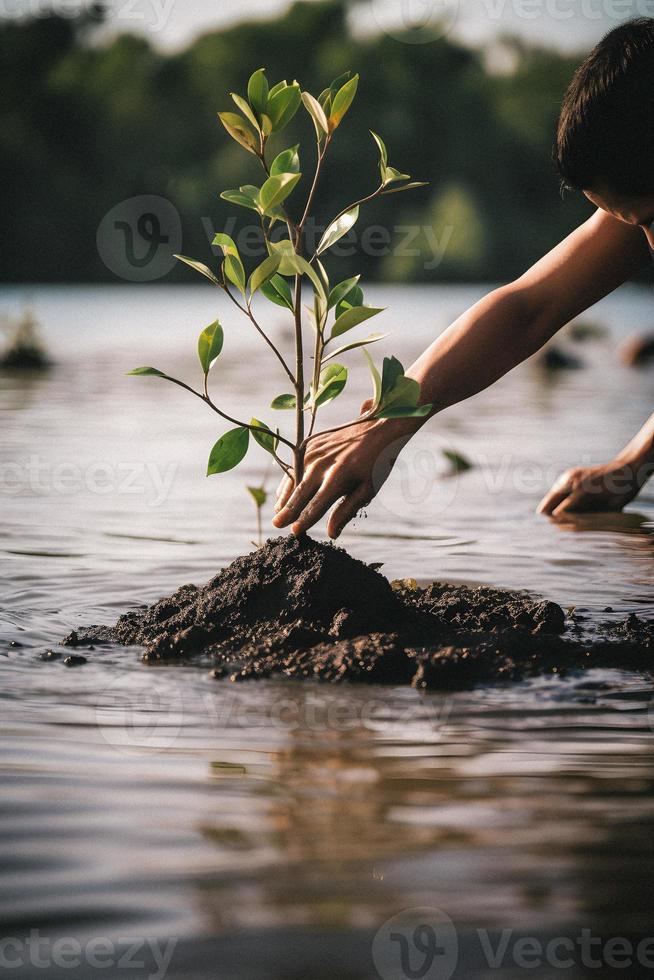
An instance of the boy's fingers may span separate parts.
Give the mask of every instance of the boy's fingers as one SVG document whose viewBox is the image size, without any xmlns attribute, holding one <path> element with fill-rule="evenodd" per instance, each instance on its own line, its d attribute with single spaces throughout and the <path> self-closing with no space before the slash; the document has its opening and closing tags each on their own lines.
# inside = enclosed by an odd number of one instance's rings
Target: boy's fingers
<svg viewBox="0 0 654 980">
<path fill-rule="evenodd" d="M 557 482 L 554 486 L 541 501 L 537 509 L 537 513 L 547 515 L 552 515 L 554 511 L 570 494 L 572 490 L 572 485 L 567 482 Z"/>
<path fill-rule="evenodd" d="M 284 507 L 293 491 L 295 485 L 294 480 L 289 477 L 284 477 L 281 482 L 277 491 L 277 497 L 275 507 L 275 511 L 276 513 Z"/>
<path fill-rule="evenodd" d="M 293 490 L 283 506 L 278 511 L 273 520 L 273 525 L 280 528 L 286 526 L 297 518 L 303 509 L 319 488 L 322 481 L 322 472 L 316 469 L 306 471 L 302 482 Z"/>
<path fill-rule="evenodd" d="M 553 510 L 551 516 L 555 518 L 567 513 L 571 513 L 576 511 L 589 509 L 584 505 L 588 495 L 584 489 L 578 489 L 572 493 L 568 494 L 564 500 Z"/>
<path fill-rule="evenodd" d="M 303 510 L 301 514 L 293 524 L 292 530 L 294 534 L 300 534 L 306 531 L 320 520 L 327 512 L 334 502 L 340 498 L 346 490 L 343 483 L 332 478 L 332 480 L 326 479 L 318 491 Z"/>
<path fill-rule="evenodd" d="M 358 512 L 369 503 L 372 498 L 372 494 L 369 488 L 362 484 L 340 502 L 332 514 L 328 523 L 327 530 L 330 538 L 334 539 L 338 538 L 347 524 L 355 517 Z"/>
</svg>

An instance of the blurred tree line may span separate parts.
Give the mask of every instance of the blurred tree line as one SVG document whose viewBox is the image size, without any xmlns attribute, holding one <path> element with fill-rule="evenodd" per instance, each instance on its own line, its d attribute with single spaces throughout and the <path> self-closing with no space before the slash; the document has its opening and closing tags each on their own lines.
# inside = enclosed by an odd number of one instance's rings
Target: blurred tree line
<svg viewBox="0 0 654 980">
<path fill-rule="evenodd" d="M 218 199 L 221 190 L 261 180 L 256 161 L 229 139 L 216 119 L 217 110 L 232 109 L 228 91 L 243 92 L 250 72 L 265 65 L 271 83 L 286 77 L 317 94 L 335 76 L 349 68 L 362 74 L 358 97 L 335 141 L 316 207 L 325 220 L 376 185 L 378 153 L 367 129 L 374 128 L 387 141 L 391 163 L 431 186 L 372 202 L 361 225 L 384 225 L 392 234 L 387 248 L 380 241 L 368 253 L 341 259 L 342 271 L 400 280 L 504 280 L 521 272 L 590 213 L 581 196 L 560 197 L 550 151 L 561 97 L 578 59 L 506 41 L 511 71 L 488 71 L 484 53 L 469 50 L 445 38 L 428 44 L 404 44 L 384 34 L 367 39 L 353 38 L 347 30 L 346 0 L 322 3 L 299 3 L 275 22 L 247 23 L 203 36 L 179 53 L 162 53 L 144 39 L 125 34 L 106 44 L 97 40 L 91 22 L 51 17 L 0 25 L 1 174 L 0 189 L 7 244 L 0 274 L 5 281 L 99 281 L 116 279 L 97 254 L 96 233 L 103 216 L 119 202 L 137 195 L 160 195 L 173 203 L 183 219 L 183 252 L 206 261 L 210 256 L 206 218 L 217 231 L 231 213 L 247 223 L 249 214 Z M 305 182 L 313 165 L 313 127 L 302 110 L 280 137 L 279 149 L 303 141 Z M 180 266 L 167 278 L 189 281 L 189 272 Z"/>
</svg>

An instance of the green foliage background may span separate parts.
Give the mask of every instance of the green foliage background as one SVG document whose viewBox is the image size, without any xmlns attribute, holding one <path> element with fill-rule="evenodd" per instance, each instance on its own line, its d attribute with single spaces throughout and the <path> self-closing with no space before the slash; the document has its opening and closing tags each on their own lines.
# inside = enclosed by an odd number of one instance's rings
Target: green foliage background
<svg viewBox="0 0 654 980">
<path fill-rule="evenodd" d="M 385 138 L 391 157 L 416 178 L 432 181 L 428 188 L 380 199 L 366 209 L 363 225 L 379 224 L 391 229 L 408 225 L 432 225 L 438 237 L 446 224 L 453 227 L 443 262 L 435 269 L 424 269 L 425 257 L 359 255 L 342 261 L 342 275 L 361 271 L 365 277 L 401 280 L 503 280 L 518 274 L 589 214 L 589 205 L 577 195 L 561 199 L 551 161 L 551 146 L 562 93 L 579 59 L 512 43 L 517 67 L 511 74 L 489 74 L 483 56 L 445 39 L 422 45 L 404 44 L 384 34 L 363 41 L 348 35 L 344 2 L 298 3 L 278 21 L 246 24 L 202 37 L 180 53 L 162 53 L 143 39 L 126 34 L 107 44 L 95 43 L 90 25 L 54 17 L 0 25 L 1 172 L 0 191 L 6 240 L 0 272 L 3 281 L 112 281 L 96 250 L 95 235 L 102 217 L 119 202 L 139 194 L 161 195 L 171 201 L 183 217 L 183 252 L 207 260 L 213 232 L 236 210 L 218 197 L 219 190 L 261 180 L 257 162 L 229 139 L 216 118 L 216 111 L 233 108 L 224 92 L 243 91 L 251 71 L 265 65 L 269 78 L 298 78 L 304 88 L 319 92 L 330 79 L 349 68 L 362 74 L 357 99 L 333 147 L 315 210 L 327 219 L 349 201 L 371 191 L 376 181 L 378 152 L 367 130 L 371 124 Z M 284 132 L 280 149 L 312 136 L 311 122 L 303 111 Z M 169 280 L 189 281 L 182 266 L 170 272 Z"/>
</svg>

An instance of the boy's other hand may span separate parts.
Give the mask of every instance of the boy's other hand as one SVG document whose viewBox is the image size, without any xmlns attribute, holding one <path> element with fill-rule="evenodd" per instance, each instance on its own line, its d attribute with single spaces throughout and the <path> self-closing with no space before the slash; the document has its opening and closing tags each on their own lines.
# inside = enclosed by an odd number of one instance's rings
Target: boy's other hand
<svg viewBox="0 0 654 980">
<path fill-rule="evenodd" d="M 619 511 L 636 497 L 642 485 L 637 464 L 615 460 L 607 464 L 588 467 L 575 467 L 563 473 L 540 503 L 536 512 L 556 518 L 567 513 L 589 511 Z"/>
</svg>

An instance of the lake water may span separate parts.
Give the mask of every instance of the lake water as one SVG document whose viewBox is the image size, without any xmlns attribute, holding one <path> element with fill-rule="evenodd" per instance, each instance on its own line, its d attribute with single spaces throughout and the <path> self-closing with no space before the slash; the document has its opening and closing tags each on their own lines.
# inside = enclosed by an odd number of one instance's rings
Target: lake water
<svg viewBox="0 0 654 980">
<path fill-rule="evenodd" d="M 199 667 L 142 666 L 137 650 L 90 651 L 88 664 L 75 670 L 36 659 L 78 624 L 114 621 L 122 611 L 160 597 L 186 581 L 202 582 L 251 545 L 255 516 L 243 484 L 276 481 L 262 453 L 251 452 L 242 469 L 205 480 L 206 456 L 224 427 L 200 402 L 161 381 L 123 377 L 127 369 L 147 363 L 195 381 L 197 333 L 218 315 L 226 328 L 225 348 L 214 377 L 216 400 L 240 416 L 270 419 L 269 397 L 285 390 L 283 376 L 219 296 L 201 287 L 16 288 L 0 290 L 0 313 L 16 314 L 30 300 L 57 366 L 44 377 L 0 378 L 0 623 L 2 794 L 0 805 L 0 975 L 69 977 L 372 978 L 654 976 L 654 897 L 654 778 L 651 677 L 616 670 L 544 679 L 450 695 L 381 688 L 334 688 L 269 681 L 236 686 L 211 680 Z M 360 559 L 383 562 L 388 576 L 469 581 L 528 589 L 575 608 L 589 630 L 600 619 L 654 613 L 654 497 L 648 488 L 624 515 L 585 517 L 560 526 L 534 515 L 534 508 L 559 471 L 575 463 L 607 460 L 651 413 L 654 371 L 623 368 L 615 353 L 622 337 L 653 327 L 651 291 L 626 286 L 587 315 L 607 336 L 582 343 L 560 340 L 585 366 L 549 377 L 532 361 L 486 392 L 444 413 L 418 436 L 375 503 L 344 535 L 341 543 Z M 394 334 L 376 348 L 408 362 L 483 291 L 482 287 L 373 288 L 366 301 L 391 308 L 377 323 Z M 355 351 L 349 388 L 324 414 L 334 424 L 350 416 L 369 389 L 363 358 Z M 458 477 L 446 477 L 443 448 L 466 454 L 476 467 Z M 267 308 L 277 337 L 290 339 L 282 310 Z"/>
</svg>

